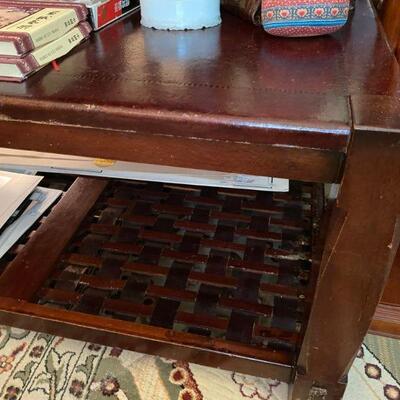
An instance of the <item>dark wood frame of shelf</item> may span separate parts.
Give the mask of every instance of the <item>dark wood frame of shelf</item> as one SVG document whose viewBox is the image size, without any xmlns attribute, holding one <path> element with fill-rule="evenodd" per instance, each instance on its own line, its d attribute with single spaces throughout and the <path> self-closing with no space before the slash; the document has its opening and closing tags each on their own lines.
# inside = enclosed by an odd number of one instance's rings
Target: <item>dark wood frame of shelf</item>
<svg viewBox="0 0 400 400">
<path fill-rule="evenodd" d="M 103 342 L 105 337 L 124 347 L 174 357 L 195 353 L 203 363 L 242 371 L 252 367 L 259 375 L 264 374 L 293 382 L 292 399 L 306 399 L 309 392 L 316 388 L 323 391 L 329 399 L 340 399 L 346 387 L 346 375 L 373 318 L 391 269 L 400 240 L 400 194 L 397 183 L 400 160 L 398 156 L 398 144 L 400 140 L 400 101 L 396 99 L 368 96 L 354 98 L 352 104 L 355 117 L 353 138 L 348 155 L 339 197 L 333 208 L 327 232 L 317 284 L 317 288 L 297 366 L 289 367 L 281 364 L 282 359 L 271 359 L 275 365 L 267 364 L 260 367 L 247 358 L 239 358 L 235 362 L 229 357 L 223 356 L 215 349 L 205 352 L 188 339 L 186 350 L 173 348 L 174 339 L 161 330 L 156 337 L 169 345 L 160 347 L 151 339 L 143 347 L 137 343 L 137 333 L 122 322 L 117 333 L 114 325 L 95 316 L 89 320 L 78 314 L 69 314 L 51 311 L 39 312 L 39 306 L 26 302 L 29 286 L 20 288 L 16 299 L 3 297 L 0 302 L 0 314 L 3 322 L 38 330 L 43 330 L 78 338 L 84 333 L 84 339 Z M 8 276 L 3 274 L 1 287 L 6 291 L 8 282 L 18 279 L 18 275 Z M 386 117 L 379 120 L 379 130 L 372 128 L 384 108 Z M 369 182 L 376 182 L 377 190 L 371 190 Z M 80 203 L 78 213 L 85 213 L 85 207 Z M 309 350 L 318 347 L 318 352 Z M 29 245 L 25 251 L 29 252 Z"/>
<path fill-rule="evenodd" d="M 17 254 L 15 258 L 5 269 L 0 278 L 0 318 L 3 323 L 31 330 L 48 332 L 57 335 L 70 337 L 78 340 L 83 337 L 88 341 L 125 348 L 174 359 L 182 359 L 214 367 L 237 371 L 248 374 L 256 370 L 257 374 L 287 382 L 291 382 L 295 369 L 295 354 L 287 351 L 248 345 L 232 341 L 213 338 L 102 316 L 92 315 L 70 310 L 54 309 L 34 302 L 43 284 L 51 274 L 70 240 L 77 231 L 85 216 L 92 208 L 108 184 L 108 180 L 92 178 L 77 178 L 74 183 Z M 318 236 L 316 231 L 310 239 L 313 243 L 313 267 L 309 285 L 304 289 L 305 321 L 309 314 L 316 283 L 318 279 L 319 259 L 322 255 L 324 234 Z M 322 188 L 318 184 L 319 190 L 314 190 L 314 195 L 319 199 L 312 204 L 320 206 L 311 209 L 314 223 L 324 232 L 326 225 L 321 225 L 319 219 L 322 212 L 323 202 Z M 295 349 L 299 349 L 307 326 L 305 322 L 302 331 L 296 334 Z M 286 293 L 284 286 L 276 285 L 277 295 Z M 280 339 L 286 342 L 286 333 L 282 331 Z M 328 220 L 327 215 L 323 219 L 325 224 Z M 46 258 L 41 257 L 46 252 Z M 23 270 L 25 275 L 20 277 Z"/>
</svg>

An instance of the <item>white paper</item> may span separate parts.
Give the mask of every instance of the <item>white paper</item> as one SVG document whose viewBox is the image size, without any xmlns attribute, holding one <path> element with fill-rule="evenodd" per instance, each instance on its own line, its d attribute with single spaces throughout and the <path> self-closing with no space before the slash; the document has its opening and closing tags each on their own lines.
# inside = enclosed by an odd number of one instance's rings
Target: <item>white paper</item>
<svg viewBox="0 0 400 400">
<path fill-rule="evenodd" d="M 24 200 L 29 196 L 39 183 L 43 177 L 39 176 L 33 176 L 8 172 L 4 171 L 0 171 L 0 228 L 4 225 L 17 209 Z"/>
<path fill-rule="evenodd" d="M 4 255 L 19 239 L 43 214 L 55 201 L 63 192 L 60 190 L 51 189 L 47 188 L 37 187 L 33 194 L 31 196 L 32 202 L 19 218 L 6 229 L 0 236 L 0 258 L 4 256 Z"/>
<path fill-rule="evenodd" d="M 0 148 L 0 169 L 13 169 L 20 168 L 24 171 L 30 169 L 36 171 L 107 177 L 132 180 L 151 181 L 179 184 L 219 187 L 268 191 L 285 192 L 289 191 L 289 180 L 269 177 L 191 169 L 119 161 L 111 162 L 109 166 L 102 166 L 93 158 L 60 155 L 54 154 Z"/>
<path fill-rule="evenodd" d="M 10 180 L 11 178 L 3 176 L 0 176 L 0 189 L 6 185 Z"/>
</svg>

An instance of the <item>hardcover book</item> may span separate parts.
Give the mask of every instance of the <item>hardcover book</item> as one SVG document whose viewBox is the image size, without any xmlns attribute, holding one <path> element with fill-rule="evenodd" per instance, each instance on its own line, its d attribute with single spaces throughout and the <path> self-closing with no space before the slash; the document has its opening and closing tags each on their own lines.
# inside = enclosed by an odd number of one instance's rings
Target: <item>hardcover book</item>
<svg viewBox="0 0 400 400">
<path fill-rule="evenodd" d="M 38 5 L 30 5 L 16 2 L 11 5 L 6 5 L 5 2 L 0 0 L 0 55 L 5 56 L 21 56 L 35 49 L 53 41 L 61 37 L 83 20 L 86 16 L 81 7 L 77 7 L 73 6 L 68 8 L 62 7 L 50 7 L 46 8 Z"/>
<path fill-rule="evenodd" d="M 76 27 L 67 32 L 66 34 L 56 40 L 41 47 L 22 57 L 5 57 L 0 56 L 0 80 L 15 81 L 22 81 L 35 72 L 51 62 L 69 53 L 71 50 L 88 37 L 91 31 L 91 26 L 86 22 L 82 22 Z"/>
<path fill-rule="evenodd" d="M 1 200 L 0 205 L 0 229 L 3 227 L 21 204 L 32 192 L 37 186 L 43 177 L 12 173 L 4 171 L 0 171 L 0 196 Z"/>
<path fill-rule="evenodd" d="M 85 3 L 89 9 L 94 29 L 98 30 L 111 23 L 135 11 L 138 11 L 140 7 L 140 0 L 86 0 Z"/>
<path fill-rule="evenodd" d="M 12 0 L 11 4 L 9 0 L 0 0 L 0 7 L 6 6 L 9 7 L 19 7 L 17 8 L 26 7 L 44 8 L 48 7 L 57 8 L 74 8 L 78 15 L 79 21 L 83 21 L 87 18 L 88 14 L 88 8 L 84 4 L 86 0 Z"/>
<path fill-rule="evenodd" d="M 14 0 L 18 3 L 24 3 L 37 4 L 49 6 L 50 5 L 59 6 L 62 4 L 75 4 L 79 4 L 89 10 L 91 22 L 94 30 L 98 30 L 120 18 L 134 11 L 140 10 L 140 0 Z M 0 0 L 0 3 L 7 1 L 5 0 Z"/>
</svg>

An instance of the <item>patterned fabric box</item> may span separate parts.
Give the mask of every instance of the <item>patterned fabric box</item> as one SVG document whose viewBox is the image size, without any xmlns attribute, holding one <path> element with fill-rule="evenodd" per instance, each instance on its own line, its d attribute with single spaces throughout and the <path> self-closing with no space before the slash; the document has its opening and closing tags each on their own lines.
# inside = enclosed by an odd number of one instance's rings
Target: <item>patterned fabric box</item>
<svg viewBox="0 0 400 400">
<path fill-rule="evenodd" d="M 347 21 L 349 12 L 349 0 L 263 0 L 262 5 L 262 19 L 265 30 L 272 35 L 297 37 L 302 36 L 311 36 L 328 34 L 336 31 L 342 27 Z"/>
</svg>

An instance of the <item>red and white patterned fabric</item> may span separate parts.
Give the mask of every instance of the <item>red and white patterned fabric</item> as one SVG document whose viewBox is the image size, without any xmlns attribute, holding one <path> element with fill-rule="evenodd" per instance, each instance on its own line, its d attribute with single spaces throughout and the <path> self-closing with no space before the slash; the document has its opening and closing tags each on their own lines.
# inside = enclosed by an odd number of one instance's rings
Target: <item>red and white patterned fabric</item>
<svg viewBox="0 0 400 400">
<path fill-rule="evenodd" d="M 332 33 L 340 29 L 347 22 L 349 11 L 349 0 L 263 0 L 262 5 L 262 19 L 264 28 L 268 33 L 278 36 L 297 37 L 322 35 Z"/>
</svg>

